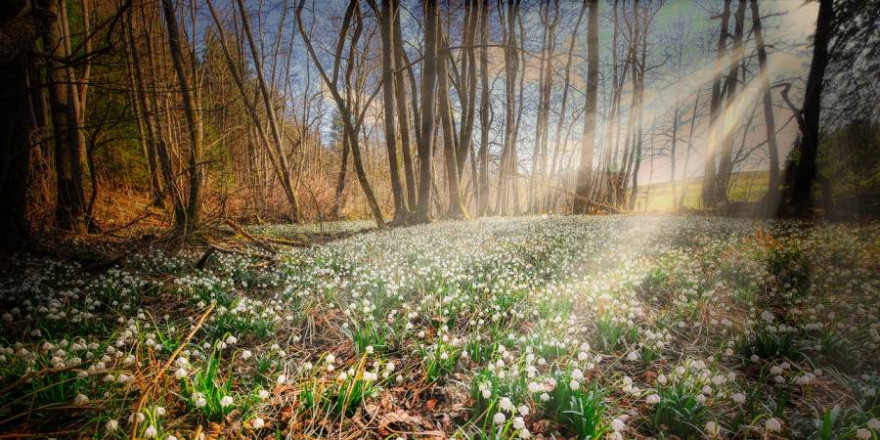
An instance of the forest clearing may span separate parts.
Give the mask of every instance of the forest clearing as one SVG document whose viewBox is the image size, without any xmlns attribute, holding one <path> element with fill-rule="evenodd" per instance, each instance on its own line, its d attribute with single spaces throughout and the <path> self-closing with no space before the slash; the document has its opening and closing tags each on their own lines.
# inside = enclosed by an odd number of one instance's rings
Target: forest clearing
<svg viewBox="0 0 880 440">
<path fill-rule="evenodd" d="M 878 438 L 880 375 L 861 373 L 877 367 L 880 323 L 880 226 L 840 225 L 805 226 L 794 222 L 667 216 L 567 217 L 488 218 L 477 222 L 451 222 L 365 233 L 311 248 L 283 248 L 263 259 L 225 252 L 169 254 L 145 249 L 108 268 L 95 269 L 49 258 L 21 256 L 4 272 L 2 288 L 3 336 L 0 340 L 0 431 L 39 428 L 72 438 L 244 438 Z M 253 237 L 298 236 L 297 225 L 252 229 Z M 328 231 L 361 230 L 368 221 L 325 225 Z M 267 256 L 266 250 L 253 246 L 247 252 Z"/>
</svg>

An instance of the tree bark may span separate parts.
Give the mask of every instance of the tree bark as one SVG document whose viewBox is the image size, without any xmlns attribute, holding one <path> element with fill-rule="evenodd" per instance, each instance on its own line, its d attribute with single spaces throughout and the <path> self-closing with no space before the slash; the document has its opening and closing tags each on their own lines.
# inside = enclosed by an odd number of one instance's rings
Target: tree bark
<svg viewBox="0 0 880 440">
<path fill-rule="evenodd" d="M 431 0 L 424 0 L 425 44 L 424 63 L 422 67 L 422 77 L 420 97 L 421 101 L 420 106 L 421 119 L 420 130 L 418 134 L 419 170 L 419 185 L 418 204 L 413 217 L 414 223 L 425 223 L 430 221 L 431 193 L 433 181 L 432 176 L 432 161 L 434 122 L 434 114 L 437 72 L 437 64 L 438 28 L 439 16 L 436 3 Z"/>
<path fill-rule="evenodd" d="M 390 177 L 394 206 L 393 224 L 405 224 L 408 216 L 398 165 L 395 117 L 394 45 L 393 30 L 393 22 L 398 14 L 397 3 L 391 0 L 382 0 L 380 23 L 380 30 L 382 42 L 382 75 L 384 122 L 384 131 L 389 164 Z"/>
<path fill-rule="evenodd" d="M 802 134 L 802 138 L 794 166 L 794 174 L 789 203 L 797 216 L 808 216 L 813 206 L 813 184 L 817 176 L 816 160 L 819 144 L 819 129 L 822 93 L 824 85 L 824 78 L 829 59 L 828 47 L 832 36 L 832 25 L 835 13 L 833 4 L 833 0 L 820 0 L 819 10 L 813 44 L 813 54 L 802 108 L 798 120 Z M 830 199 L 826 195 L 826 212 L 832 208 Z M 826 181 L 824 193 L 830 195 Z"/>
<path fill-rule="evenodd" d="M 598 0 L 590 0 L 587 30 L 588 70 L 586 100 L 584 118 L 583 138 L 581 144 L 581 157 L 577 180 L 576 193 L 578 197 L 573 202 L 573 213 L 578 214 L 586 213 L 588 207 L 591 190 L 593 153 L 595 140 L 599 68 L 598 55 Z"/>
<path fill-rule="evenodd" d="M 723 135 L 723 141 L 716 181 L 716 202 L 727 203 L 728 199 L 727 195 L 730 177 L 733 170 L 732 156 L 735 127 L 727 127 L 727 114 L 738 111 L 736 107 L 736 100 L 738 81 L 738 75 L 742 61 L 744 51 L 742 46 L 746 0 L 740 0 L 735 15 L 735 27 L 731 53 L 731 62 L 729 71 L 726 81 L 726 102 L 723 112 L 723 116 L 720 122 Z M 736 114 L 738 120 L 740 115 Z"/>
<path fill-rule="evenodd" d="M 731 0 L 724 0 L 721 18 L 721 28 L 717 47 L 715 65 L 715 75 L 713 80 L 712 89 L 707 149 L 704 164 L 704 171 L 701 194 L 704 208 L 713 208 L 716 204 L 716 173 L 716 147 L 720 133 L 717 127 L 721 110 L 722 93 L 721 88 L 721 79 L 723 62 L 726 52 L 726 43 L 728 34 Z"/>
<path fill-rule="evenodd" d="M 168 35 L 169 47 L 171 53 L 173 66 L 176 74 L 184 107 L 189 136 L 190 150 L 188 155 L 189 195 L 185 218 L 175 218 L 176 225 L 184 234 L 195 229 L 199 223 L 201 173 L 199 168 L 202 155 L 202 135 L 201 116 L 192 92 L 184 67 L 183 54 L 180 41 L 180 35 L 173 6 L 170 0 L 162 0 Z"/>
<path fill-rule="evenodd" d="M 762 96 L 764 117 L 767 136 L 769 163 L 769 177 L 768 192 L 763 204 L 773 209 L 778 202 L 779 167 L 778 147 L 776 135 L 776 128 L 771 91 L 769 85 L 769 75 L 767 69 L 767 57 L 759 8 L 757 0 L 750 0 L 756 49 L 759 63 L 759 85 Z"/>
</svg>

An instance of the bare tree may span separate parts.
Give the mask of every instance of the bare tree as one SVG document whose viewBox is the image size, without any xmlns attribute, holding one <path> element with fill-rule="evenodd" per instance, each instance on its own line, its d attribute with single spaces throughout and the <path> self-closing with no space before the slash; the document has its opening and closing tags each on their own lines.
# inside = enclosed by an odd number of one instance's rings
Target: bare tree
<svg viewBox="0 0 880 440">
<path fill-rule="evenodd" d="M 587 29 L 588 73 L 583 135 L 581 146 L 581 156 L 576 189 L 577 198 L 573 201 L 573 212 L 581 214 L 586 212 L 591 191 L 590 184 L 592 180 L 593 152 L 595 141 L 599 67 L 598 58 L 598 0 L 590 0 L 588 24 Z"/>
</svg>

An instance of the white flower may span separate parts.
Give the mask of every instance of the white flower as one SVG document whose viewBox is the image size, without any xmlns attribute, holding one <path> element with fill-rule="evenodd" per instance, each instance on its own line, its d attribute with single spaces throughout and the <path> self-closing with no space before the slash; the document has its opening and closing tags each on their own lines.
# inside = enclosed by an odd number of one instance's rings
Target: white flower
<svg viewBox="0 0 880 440">
<path fill-rule="evenodd" d="M 257 417 L 252 421 L 252 425 L 253 429 L 258 429 L 256 430 L 262 429 L 265 425 L 265 421 L 261 418 Z"/>
<path fill-rule="evenodd" d="M 234 399 L 230 396 L 224 396 L 220 401 L 220 406 L 224 408 L 229 406 L 233 404 Z"/>
<path fill-rule="evenodd" d="M 572 379 L 575 380 L 579 381 L 583 380 L 584 376 L 582 371 L 578 369 L 574 369 L 571 374 Z"/>
<path fill-rule="evenodd" d="M 569 384 L 570 388 L 574 391 L 579 389 L 580 385 L 580 384 L 577 380 L 573 379 L 572 379 Z"/>
<path fill-rule="evenodd" d="M 155 414 L 158 416 L 164 416 L 166 413 L 166 411 L 164 407 L 159 406 L 155 408 Z"/>
<path fill-rule="evenodd" d="M 178 440 L 178 438 L 176 436 L 172 435 L 168 435 L 166 438 L 166 440 Z"/>
<path fill-rule="evenodd" d="M 880 429 L 880 421 L 876 418 L 872 418 L 868 421 L 867 426 L 871 429 L 876 430 Z"/>
<path fill-rule="evenodd" d="M 522 405 L 518 407 L 518 411 L 520 415 L 524 417 L 528 416 L 530 412 L 530 408 L 529 407 L 525 405 Z"/>
<path fill-rule="evenodd" d="M 523 427 L 520 431 L 519 429 L 519 436 L 521 439 L 526 440 L 531 438 L 531 434 L 528 429 L 524 428 Z"/>
<path fill-rule="evenodd" d="M 181 367 L 182 368 L 178 368 L 175 372 L 175 377 L 179 379 L 186 377 L 188 374 L 187 370 L 185 368 Z"/>
<path fill-rule="evenodd" d="M 75 397 L 74 401 L 75 405 L 83 405 L 89 402 L 89 398 L 83 394 L 79 394 Z"/>
<path fill-rule="evenodd" d="M 371 346 L 367 346 L 365 350 L 367 354 L 372 355 L 374 352 L 374 347 L 370 345 Z"/>
<path fill-rule="evenodd" d="M 718 435 L 720 432 L 720 428 L 718 424 L 714 421 L 710 421 L 706 423 L 705 428 L 706 434 L 713 437 Z"/>
<path fill-rule="evenodd" d="M 739 403 L 743 403 L 747 400 L 745 394 L 741 393 L 737 392 L 739 393 L 735 393 L 731 396 L 734 402 Z"/>
<path fill-rule="evenodd" d="M 491 396 L 491 389 L 490 389 L 486 387 L 483 387 L 480 389 L 482 397 L 485 399 L 489 399 Z"/>
<path fill-rule="evenodd" d="M 117 420 L 110 420 L 105 423 L 105 428 L 108 432 L 112 432 L 117 430 L 119 426 L 119 424 Z"/>
<path fill-rule="evenodd" d="M 499 401 L 499 406 L 502 411 L 508 412 L 512 412 L 514 407 L 510 399 L 506 397 L 502 397 Z"/>
<path fill-rule="evenodd" d="M 258 394 L 258 395 L 261 400 L 265 400 L 269 398 L 270 397 L 270 393 L 266 390 L 260 390 Z"/>
<path fill-rule="evenodd" d="M 540 395 L 540 400 L 543 402 L 547 402 L 551 399 L 550 398 L 549 394 L 545 392 Z"/>
<path fill-rule="evenodd" d="M 194 404 L 197 408 L 201 408 L 206 406 L 207 402 L 205 397 L 200 393 L 195 393 L 193 396 L 193 400 Z"/>
<path fill-rule="evenodd" d="M 282 385 L 286 383 L 287 379 L 286 375 L 282 374 L 277 377 L 276 382 L 278 385 Z"/>
<path fill-rule="evenodd" d="M 864 440 L 869 439 L 873 436 L 870 430 L 863 428 L 859 428 L 856 433 L 856 437 L 859 439 L 863 439 Z"/>
<path fill-rule="evenodd" d="M 233 345 L 237 343 L 238 341 L 236 337 L 231 335 L 227 337 L 225 341 L 227 345 Z"/>
<path fill-rule="evenodd" d="M 654 405 L 660 403 L 661 399 L 661 397 L 657 394 L 651 394 L 646 397 L 646 403 L 650 405 Z"/>
<path fill-rule="evenodd" d="M 244 350 L 241 356 L 243 360 L 246 360 L 252 357 L 252 352 L 248 350 Z"/>
<path fill-rule="evenodd" d="M 765 421 L 765 429 L 769 432 L 780 432 L 782 428 L 782 423 L 778 419 L 774 418 L 770 418 Z"/>
<path fill-rule="evenodd" d="M 616 418 L 612 420 L 611 425 L 612 429 L 616 432 L 624 431 L 626 429 L 626 425 L 624 421 L 618 418 Z"/>
<path fill-rule="evenodd" d="M 501 425 L 505 423 L 506 421 L 506 417 L 503 413 L 499 412 L 493 415 L 493 423 L 496 425 Z"/>
<path fill-rule="evenodd" d="M 525 427 L 525 422 L 523 418 L 521 417 L 515 417 L 513 423 L 513 427 L 516 429 L 524 429 Z"/>
<path fill-rule="evenodd" d="M 662 385 L 665 385 L 668 381 L 667 377 L 664 375 L 662 374 L 656 377 L 657 382 Z"/>
<path fill-rule="evenodd" d="M 156 428 L 152 425 L 151 425 L 145 430 L 144 434 L 144 438 L 154 438 L 157 434 L 158 433 Z"/>
</svg>

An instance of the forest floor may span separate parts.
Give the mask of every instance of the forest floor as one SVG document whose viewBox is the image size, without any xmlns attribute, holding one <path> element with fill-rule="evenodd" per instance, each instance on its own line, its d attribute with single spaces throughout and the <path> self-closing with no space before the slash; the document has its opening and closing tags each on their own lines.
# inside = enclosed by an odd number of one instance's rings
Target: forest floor
<svg viewBox="0 0 880 440">
<path fill-rule="evenodd" d="M 213 251 L 144 249 L 106 266 L 84 268 L 82 263 L 53 257 L 19 255 L 3 267 L 0 282 L 0 439 L 9 438 L 503 438 L 880 438 L 880 224 L 808 224 L 673 216 L 566 217 L 487 219 L 364 232 L 369 223 L 346 222 L 313 226 L 266 226 L 239 232 L 255 246 Z M 287 245 L 313 235 L 338 239 L 307 248 Z"/>
</svg>

